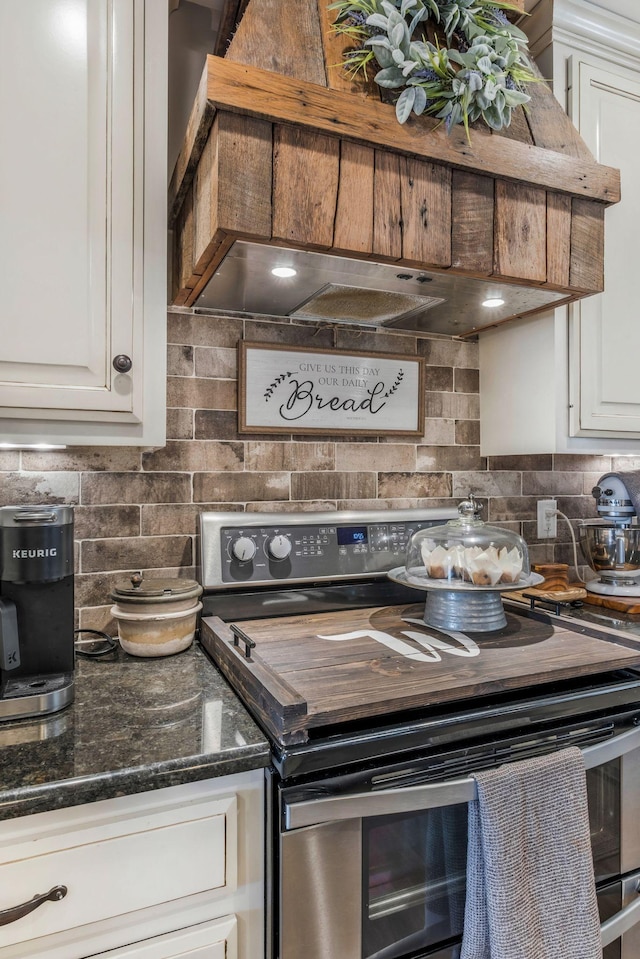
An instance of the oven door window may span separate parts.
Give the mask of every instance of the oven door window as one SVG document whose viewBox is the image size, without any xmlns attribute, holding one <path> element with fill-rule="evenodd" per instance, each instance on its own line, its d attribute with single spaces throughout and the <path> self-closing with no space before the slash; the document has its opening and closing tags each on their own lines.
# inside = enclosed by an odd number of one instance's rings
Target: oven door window
<svg viewBox="0 0 640 959">
<path fill-rule="evenodd" d="M 425 948 L 461 936 L 464 916 L 467 834 L 467 806 L 463 804 L 431 810 L 416 814 L 367 819 L 363 821 L 363 959 L 397 959 L 414 955 Z"/>
<path fill-rule="evenodd" d="M 601 882 L 617 875 L 621 872 L 621 765 L 620 760 L 615 760 L 587 771 L 587 786 L 590 821 L 591 841 L 596 882 Z"/>
</svg>

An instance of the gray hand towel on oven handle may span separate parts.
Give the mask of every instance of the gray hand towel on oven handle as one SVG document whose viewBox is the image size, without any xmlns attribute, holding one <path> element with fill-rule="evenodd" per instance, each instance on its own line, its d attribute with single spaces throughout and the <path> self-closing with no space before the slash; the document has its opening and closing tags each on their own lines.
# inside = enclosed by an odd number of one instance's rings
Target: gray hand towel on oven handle
<svg viewBox="0 0 640 959">
<path fill-rule="evenodd" d="M 581 751 L 572 747 L 549 755 L 513 763 L 475 775 L 479 800 L 470 803 L 466 903 L 461 959 L 602 959 L 602 947 L 591 850 L 585 770 Z"/>
</svg>

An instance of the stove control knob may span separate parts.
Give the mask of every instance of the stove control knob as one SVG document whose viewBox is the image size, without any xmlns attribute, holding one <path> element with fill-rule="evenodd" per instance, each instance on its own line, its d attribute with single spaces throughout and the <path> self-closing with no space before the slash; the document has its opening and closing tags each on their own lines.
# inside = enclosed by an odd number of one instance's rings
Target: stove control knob
<svg viewBox="0 0 640 959">
<path fill-rule="evenodd" d="M 291 554 L 291 542 L 289 538 L 283 535 L 276 535 L 268 542 L 268 552 L 270 557 L 277 560 L 284 560 Z"/>
<path fill-rule="evenodd" d="M 247 562 L 252 561 L 256 553 L 256 544 L 254 540 L 245 536 L 241 536 L 232 543 L 232 552 L 234 557 L 241 562 Z"/>
</svg>

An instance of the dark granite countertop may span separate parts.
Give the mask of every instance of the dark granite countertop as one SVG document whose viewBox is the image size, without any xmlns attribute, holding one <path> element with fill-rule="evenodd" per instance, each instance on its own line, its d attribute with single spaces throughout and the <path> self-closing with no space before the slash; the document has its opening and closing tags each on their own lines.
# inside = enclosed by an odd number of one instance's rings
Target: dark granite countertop
<svg viewBox="0 0 640 959">
<path fill-rule="evenodd" d="M 265 767 L 269 762 L 269 743 L 229 686 L 196 643 L 191 648 L 175 656 L 150 659 L 136 658 L 119 651 L 103 659 L 77 658 L 74 704 L 46 718 L 0 724 L 0 820 Z"/>
</svg>

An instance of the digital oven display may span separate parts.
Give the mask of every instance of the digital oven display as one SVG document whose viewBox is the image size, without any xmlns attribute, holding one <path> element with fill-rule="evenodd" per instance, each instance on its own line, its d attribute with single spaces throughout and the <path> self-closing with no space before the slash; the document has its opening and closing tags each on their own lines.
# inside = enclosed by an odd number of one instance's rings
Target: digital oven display
<svg viewBox="0 0 640 959">
<path fill-rule="evenodd" d="M 339 546 L 343 546 L 367 544 L 367 527 L 337 527 L 337 538 Z"/>
</svg>

